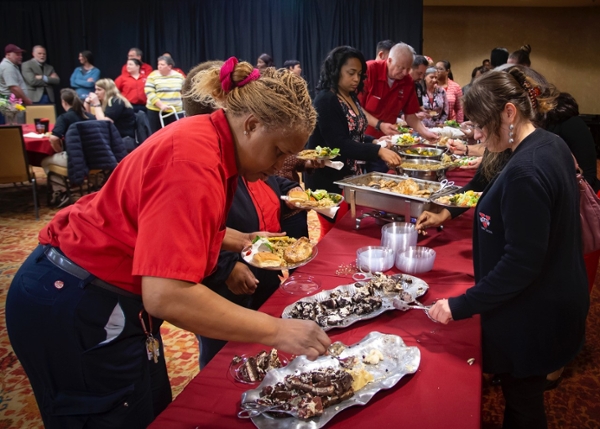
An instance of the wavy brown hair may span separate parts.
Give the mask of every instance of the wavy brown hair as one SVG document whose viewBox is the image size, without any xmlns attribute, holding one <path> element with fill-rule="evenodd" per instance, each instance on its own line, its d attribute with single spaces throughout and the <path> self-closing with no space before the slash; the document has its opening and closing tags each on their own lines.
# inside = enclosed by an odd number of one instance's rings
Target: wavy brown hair
<svg viewBox="0 0 600 429">
<path fill-rule="evenodd" d="M 258 79 L 226 92 L 222 89 L 219 77 L 220 69 L 214 67 L 199 73 L 192 80 L 192 87 L 188 95 L 191 100 L 198 102 L 205 102 L 211 96 L 216 102 L 218 107 L 222 107 L 229 113 L 235 116 L 241 116 L 251 113 L 268 129 L 278 129 L 284 132 L 293 131 L 301 131 L 311 135 L 316 125 L 317 114 L 312 104 L 305 80 L 286 69 L 267 68 Z M 232 75 L 232 82 L 238 83 L 245 79 L 255 68 L 247 62 L 241 62 L 236 65 Z"/>
<path fill-rule="evenodd" d="M 530 121 L 537 126 L 541 126 L 547 114 L 555 109 L 559 93 L 554 86 L 547 82 L 543 76 L 528 67 L 517 65 L 506 65 L 488 72 L 475 79 L 470 89 L 463 97 L 463 104 L 465 113 L 473 122 L 481 127 L 485 126 L 489 134 L 499 138 L 501 127 L 501 113 L 508 102 L 512 103 L 517 109 L 522 117 Z M 482 160 L 481 170 L 485 177 L 491 179 L 502 167 L 506 161 L 503 156 L 490 154 Z M 535 98 L 535 103 L 527 86 L 539 94 Z"/>
</svg>

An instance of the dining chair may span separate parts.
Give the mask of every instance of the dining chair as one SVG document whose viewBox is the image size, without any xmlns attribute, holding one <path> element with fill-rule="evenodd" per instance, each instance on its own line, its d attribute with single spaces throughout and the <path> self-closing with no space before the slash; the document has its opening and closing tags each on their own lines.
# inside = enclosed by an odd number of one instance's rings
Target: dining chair
<svg viewBox="0 0 600 429">
<path fill-rule="evenodd" d="M 48 179 L 53 181 L 60 180 L 64 183 L 68 197 L 71 198 L 71 189 L 78 187 L 82 196 L 85 192 L 84 186 L 87 182 L 87 193 L 98 190 L 108 178 L 116 166 L 127 154 L 123 141 L 118 131 L 112 122 L 99 120 L 88 120 L 75 123 L 70 126 L 65 136 L 65 147 L 68 157 L 68 168 L 51 164 L 47 166 L 48 170 Z M 52 196 L 49 189 L 48 196 L 49 201 Z M 55 180 L 52 176 L 58 176 Z"/>
<path fill-rule="evenodd" d="M 33 124 L 36 122 L 33 120 L 44 118 L 49 119 L 50 124 L 56 124 L 56 110 L 54 104 L 46 104 L 44 105 L 33 105 L 27 106 L 25 112 L 26 120 L 26 124 Z"/>
<path fill-rule="evenodd" d="M 39 208 L 37 192 L 37 184 L 35 175 L 28 162 L 21 126 L 2 126 L 0 129 L 0 153 L 3 153 L 0 157 L 0 184 L 7 184 L 12 183 L 16 186 L 17 183 L 29 182 L 32 186 L 35 216 L 39 221 Z"/>
</svg>

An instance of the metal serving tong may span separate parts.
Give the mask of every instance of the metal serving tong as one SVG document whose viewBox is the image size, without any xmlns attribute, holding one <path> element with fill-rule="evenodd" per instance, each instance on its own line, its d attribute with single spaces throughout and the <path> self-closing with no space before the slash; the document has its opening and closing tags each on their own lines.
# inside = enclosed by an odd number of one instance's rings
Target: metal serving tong
<svg viewBox="0 0 600 429">
<path fill-rule="evenodd" d="M 294 417 L 298 417 L 297 412 L 290 410 L 285 410 L 281 408 L 284 404 L 278 405 L 271 405 L 273 406 L 262 405 L 255 402 L 249 402 L 241 404 L 242 410 L 237 414 L 238 418 L 245 419 L 250 419 L 258 416 L 265 413 L 275 413 L 288 414 Z"/>
<path fill-rule="evenodd" d="M 455 192 L 461 188 L 455 185 L 453 181 L 448 181 L 447 179 L 443 179 L 440 183 L 440 188 L 436 191 L 430 195 L 429 199 L 430 201 L 438 198 L 442 196 L 449 195 Z"/>
<path fill-rule="evenodd" d="M 431 317 L 429 313 L 431 306 L 424 305 L 418 301 L 408 293 L 403 293 L 401 297 L 394 298 L 392 302 L 395 309 L 403 311 L 407 311 L 411 309 L 418 309 L 423 310 L 432 321 L 436 323 L 440 323 Z"/>
</svg>

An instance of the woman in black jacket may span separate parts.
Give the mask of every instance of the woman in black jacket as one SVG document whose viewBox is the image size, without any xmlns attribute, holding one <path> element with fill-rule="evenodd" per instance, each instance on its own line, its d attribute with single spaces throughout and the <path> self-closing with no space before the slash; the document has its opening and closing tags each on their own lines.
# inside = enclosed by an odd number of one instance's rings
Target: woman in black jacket
<svg viewBox="0 0 600 429">
<path fill-rule="evenodd" d="M 499 374 L 506 403 L 503 428 L 547 428 L 543 396 L 547 375 L 558 370 L 573 359 L 583 346 L 589 301 L 582 249 L 578 191 L 571 152 L 559 136 L 534 126 L 536 115 L 546 113 L 555 106 L 557 91 L 542 92 L 537 81 L 516 66 L 507 71 L 490 71 L 476 81 L 464 99 L 465 110 L 476 126 L 475 135 L 490 152 L 499 153 L 509 150 L 511 155 L 503 168 L 489 181 L 477 205 L 473 229 L 473 258 L 476 284 L 460 296 L 437 301 L 430 310 L 431 317 L 443 323 L 467 318 L 477 314 L 481 314 L 483 363 L 483 372 Z"/>
<path fill-rule="evenodd" d="M 85 101 L 86 110 L 91 111 L 92 106 L 95 114 L 97 120 L 109 120 L 113 122 L 122 138 L 126 137 L 135 138 L 135 132 L 136 122 L 134 109 L 131 104 L 120 92 L 112 79 L 105 78 L 97 81 L 95 87 L 95 92 L 89 94 Z"/>
<path fill-rule="evenodd" d="M 319 169 L 306 176 L 306 185 L 311 189 L 325 189 L 329 192 L 339 192 L 339 187 L 333 183 L 347 176 L 363 174 L 364 161 L 376 161 L 380 159 L 392 166 L 400 165 L 401 159 L 398 154 L 384 146 L 380 146 L 377 141 L 365 135 L 368 124 L 367 119 L 356 95 L 362 90 L 367 68 L 363 53 L 349 46 L 341 46 L 331 50 L 322 65 L 317 89 L 319 92 L 313 103 L 318 115 L 317 127 L 309 139 L 307 147 L 314 150 L 317 146 L 341 149 L 339 159 L 344 165 L 340 171 L 330 168 Z M 332 221 L 323 216 L 319 215 L 322 237 L 332 226 Z"/>
</svg>

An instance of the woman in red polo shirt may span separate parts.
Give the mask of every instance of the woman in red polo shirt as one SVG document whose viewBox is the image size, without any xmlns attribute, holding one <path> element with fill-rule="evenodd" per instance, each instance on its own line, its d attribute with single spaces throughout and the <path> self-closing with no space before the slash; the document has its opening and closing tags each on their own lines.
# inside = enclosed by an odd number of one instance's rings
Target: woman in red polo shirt
<svg viewBox="0 0 600 429">
<path fill-rule="evenodd" d="M 140 73 L 142 63 L 137 59 L 128 59 L 126 66 L 127 74 L 123 74 L 116 78 L 115 83 L 121 93 L 132 105 L 135 112 L 142 110 L 142 111 L 146 111 L 146 106 L 147 98 L 144 89 L 147 76 Z"/>
<path fill-rule="evenodd" d="M 6 302 L 7 327 L 11 343 L 31 382 L 46 427 L 90 426 L 144 428 L 167 406 L 171 398 L 159 330 L 162 319 L 200 335 L 235 341 L 260 342 L 294 354 L 305 354 L 314 360 L 330 343 L 328 336 L 313 322 L 277 318 L 237 306 L 202 285 L 202 280 L 212 272 L 221 249 L 240 251 L 253 235 L 226 230 L 225 223 L 239 175 L 252 182 L 272 174 L 289 154 L 299 152 L 315 127 L 316 117 L 304 80 L 285 70 L 263 76 L 249 64 L 230 58 L 221 69 L 212 69 L 195 77 L 193 95 L 210 94 L 224 107 L 213 114 L 185 118 L 155 134 L 119 164 L 103 188 L 62 211 L 40 232 L 40 245 L 25 262 L 13 280 Z"/>
</svg>

